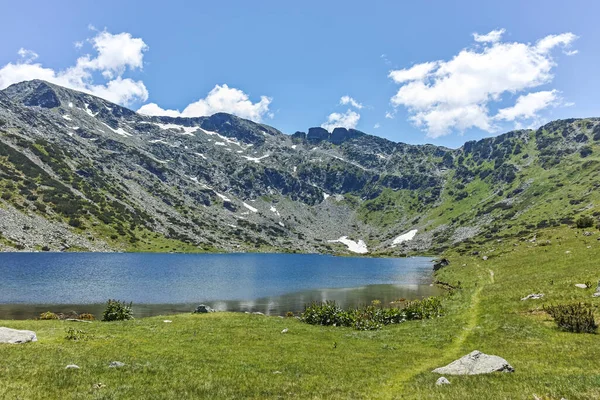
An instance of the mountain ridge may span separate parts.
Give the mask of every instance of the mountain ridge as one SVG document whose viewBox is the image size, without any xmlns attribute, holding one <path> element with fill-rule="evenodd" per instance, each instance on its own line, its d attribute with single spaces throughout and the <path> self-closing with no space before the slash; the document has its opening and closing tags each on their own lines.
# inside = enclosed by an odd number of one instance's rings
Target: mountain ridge
<svg viewBox="0 0 600 400">
<path fill-rule="evenodd" d="M 352 129 L 336 128 L 331 133 L 319 127 L 288 135 L 272 127 L 223 113 L 195 118 L 146 116 L 91 95 L 37 80 L 12 85 L 0 93 L 0 177 L 0 244 L 5 250 L 234 251 L 284 251 L 334 253 L 347 252 L 362 239 L 371 254 L 395 255 L 439 251 L 457 242 L 494 238 L 502 231 L 517 233 L 546 220 L 540 212 L 545 202 L 555 207 L 563 202 L 547 191 L 533 195 L 539 186 L 546 188 L 558 165 L 572 175 L 586 164 L 580 191 L 593 202 L 586 212 L 595 213 L 596 196 L 585 193 L 585 184 L 595 184 L 589 174 L 598 170 L 597 147 L 600 136 L 600 120 L 593 118 L 554 121 L 534 130 L 520 130 L 466 143 L 457 150 L 431 144 L 413 145 L 389 140 Z M 581 211 L 569 202 L 559 214 L 572 221 Z M 412 230 L 419 232 L 411 239 L 394 243 L 394 239 Z M 44 226 L 47 233 L 23 226 Z"/>
</svg>

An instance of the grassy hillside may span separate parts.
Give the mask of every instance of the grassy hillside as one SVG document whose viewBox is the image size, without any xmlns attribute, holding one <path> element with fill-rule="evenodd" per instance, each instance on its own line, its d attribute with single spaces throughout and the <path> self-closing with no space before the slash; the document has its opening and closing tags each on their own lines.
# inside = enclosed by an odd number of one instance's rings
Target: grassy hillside
<svg viewBox="0 0 600 400">
<path fill-rule="evenodd" d="M 600 236 L 596 230 L 588 237 L 580 230 L 561 227 L 540 229 L 522 238 L 463 245 L 446 253 L 452 264 L 438 272 L 437 278 L 459 288 L 444 296 L 445 316 L 433 320 L 413 321 L 375 331 L 361 332 L 346 328 L 309 326 L 294 319 L 227 313 L 170 316 L 171 323 L 164 323 L 165 316 L 124 322 L 80 324 L 57 321 L 1 321 L 1 326 L 36 330 L 40 342 L 23 345 L 4 345 L 0 347 L 0 397 L 7 399 L 71 398 L 75 399 L 160 398 L 388 398 L 417 399 L 534 399 L 591 399 L 600 397 L 600 339 L 598 335 L 561 332 L 541 309 L 542 305 L 581 302 L 591 303 L 597 311 L 600 298 L 592 298 L 593 289 L 578 289 L 573 284 L 600 280 L 596 261 L 600 253 Z M 516 369 L 515 373 L 465 377 L 448 377 L 452 385 L 435 387 L 437 376 L 430 371 L 476 349 L 505 358 Z M 68 327 L 83 330 L 82 340 L 74 341 L 65 339 Z M 543 300 L 520 301 L 528 293 L 545 293 Z M 111 361 L 125 361 L 126 366 L 119 369 L 107 368 Z M 80 370 L 64 370 L 65 365 L 73 363 L 80 365 Z"/>
</svg>

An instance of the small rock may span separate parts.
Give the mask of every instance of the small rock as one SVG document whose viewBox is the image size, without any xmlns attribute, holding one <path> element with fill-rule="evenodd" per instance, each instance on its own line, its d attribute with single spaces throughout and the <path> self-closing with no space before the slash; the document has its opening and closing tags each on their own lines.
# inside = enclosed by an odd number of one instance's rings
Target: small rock
<svg viewBox="0 0 600 400">
<path fill-rule="evenodd" d="M 172 323 L 172 320 L 165 320 L 162 322 L 167 323 Z"/>
<path fill-rule="evenodd" d="M 436 381 L 436 385 L 439 386 L 446 385 L 450 384 L 450 382 L 447 378 L 443 377 L 441 377 Z"/>
<path fill-rule="evenodd" d="M 600 291 L 598 291 L 596 292 L 591 296 L 594 297 L 600 297 Z"/>
<path fill-rule="evenodd" d="M 575 284 L 575 287 L 583 289 L 587 289 L 589 287 L 585 284 Z"/>
<path fill-rule="evenodd" d="M 19 344 L 30 342 L 37 342 L 37 337 L 35 332 L 27 330 L 18 330 L 4 327 L 0 327 L 0 343 Z"/>
<path fill-rule="evenodd" d="M 448 259 L 444 258 L 442 258 L 442 259 L 434 263 L 433 267 L 434 271 L 438 271 L 438 270 L 447 266 L 451 263 L 450 262 Z"/>
<path fill-rule="evenodd" d="M 434 373 L 453 375 L 472 375 L 485 374 L 495 372 L 514 372 L 514 368 L 504 359 L 498 356 L 485 354 L 477 350 L 476 350 L 445 366 L 433 370 Z"/>
<path fill-rule="evenodd" d="M 66 366 L 65 369 L 79 369 L 81 368 L 77 365 L 73 364 L 70 364 Z"/>
<path fill-rule="evenodd" d="M 118 361 L 113 361 L 109 364 L 109 368 L 120 368 L 126 365 L 125 364 L 125 363 Z"/>
<path fill-rule="evenodd" d="M 587 236 L 592 236 L 593 233 L 588 231 L 586 231 L 582 233 L 584 234 L 582 235 Z"/>
<path fill-rule="evenodd" d="M 284 334 L 288 332 L 288 328 L 286 328 L 282 330 L 281 333 Z"/>
<path fill-rule="evenodd" d="M 564 252 L 566 253 L 564 254 L 569 254 L 572 252 L 568 250 Z"/>
<path fill-rule="evenodd" d="M 531 299 L 539 299 L 545 296 L 544 295 L 543 293 L 538 293 L 536 294 L 530 294 L 521 299 L 521 301 L 523 301 Z"/>
<path fill-rule="evenodd" d="M 201 304 L 197 306 L 197 307 L 194 311 L 194 313 L 209 313 L 214 312 L 214 309 L 207 305 Z"/>
<path fill-rule="evenodd" d="M 260 315 L 264 316 L 265 314 L 261 312 L 252 312 L 253 315 Z"/>
<path fill-rule="evenodd" d="M 273 374 L 282 374 L 282 372 L 280 371 L 274 371 Z"/>
<path fill-rule="evenodd" d="M 64 320 L 66 321 L 73 322 L 90 323 L 92 323 L 93 322 L 88 320 L 84 320 L 73 318 L 68 318 Z"/>
<path fill-rule="evenodd" d="M 92 386 L 93 389 L 98 389 L 106 387 L 106 385 L 102 383 L 97 383 Z"/>
<path fill-rule="evenodd" d="M 488 256 L 483 256 L 482 259 L 483 260 L 485 261 L 488 260 Z"/>
</svg>

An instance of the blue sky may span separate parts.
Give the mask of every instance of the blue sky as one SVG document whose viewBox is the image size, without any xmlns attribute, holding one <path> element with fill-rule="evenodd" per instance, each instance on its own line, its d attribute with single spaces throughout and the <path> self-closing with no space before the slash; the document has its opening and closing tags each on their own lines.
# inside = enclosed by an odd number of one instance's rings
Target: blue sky
<svg viewBox="0 0 600 400">
<path fill-rule="evenodd" d="M 80 1 L 40 2 L 4 2 L 0 36 L 0 88 L 21 79 L 44 78 L 109 98 L 136 110 L 151 102 L 158 106 L 144 108 L 151 113 L 174 110 L 185 115 L 200 115 L 223 110 L 264 122 L 288 133 L 324 124 L 327 128 L 340 124 L 398 141 L 459 147 L 464 141 L 502 133 L 516 127 L 532 127 L 556 118 L 600 116 L 600 80 L 597 75 L 600 70 L 600 2 L 520 1 L 484 2 L 313 1 L 293 2 L 274 1 L 152 2 Z M 341 104 L 343 95 L 353 98 Z"/>
</svg>

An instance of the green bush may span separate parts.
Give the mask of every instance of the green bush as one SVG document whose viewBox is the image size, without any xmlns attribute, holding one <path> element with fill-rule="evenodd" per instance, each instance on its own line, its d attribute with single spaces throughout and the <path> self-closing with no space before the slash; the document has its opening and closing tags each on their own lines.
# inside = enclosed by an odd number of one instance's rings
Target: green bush
<svg viewBox="0 0 600 400">
<path fill-rule="evenodd" d="M 598 327 L 595 322 L 592 309 L 587 305 L 580 303 L 563 305 L 544 306 L 544 310 L 554 319 L 559 329 L 569 332 L 580 333 L 596 333 Z"/>
<path fill-rule="evenodd" d="M 72 327 L 71 327 L 67 329 L 65 339 L 68 340 L 78 341 L 85 340 L 90 338 L 90 335 L 85 331 L 76 329 Z"/>
<path fill-rule="evenodd" d="M 441 302 L 440 299 L 432 297 L 418 301 L 408 302 L 404 308 L 384 308 L 379 301 L 373 301 L 371 305 L 348 310 L 344 310 L 333 301 L 319 302 L 314 302 L 306 306 L 304 311 L 301 316 L 301 320 L 309 324 L 316 325 L 343 326 L 352 327 L 358 330 L 376 330 L 386 325 L 395 324 L 410 320 L 426 319 L 440 316 L 442 312 Z"/>
<path fill-rule="evenodd" d="M 47 312 L 41 313 L 39 319 L 42 320 L 55 320 L 60 318 L 55 313 L 48 311 Z"/>
<path fill-rule="evenodd" d="M 584 228 L 589 228 L 594 226 L 595 222 L 593 218 L 589 216 L 580 216 L 576 221 L 576 226 L 581 229 Z"/>
<path fill-rule="evenodd" d="M 131 302 L 128 304 L 125 302 L 109 299 L 105 308 L 102 321 L 120 321 L 133 319 L 132 304 Z"/>
</svg>

